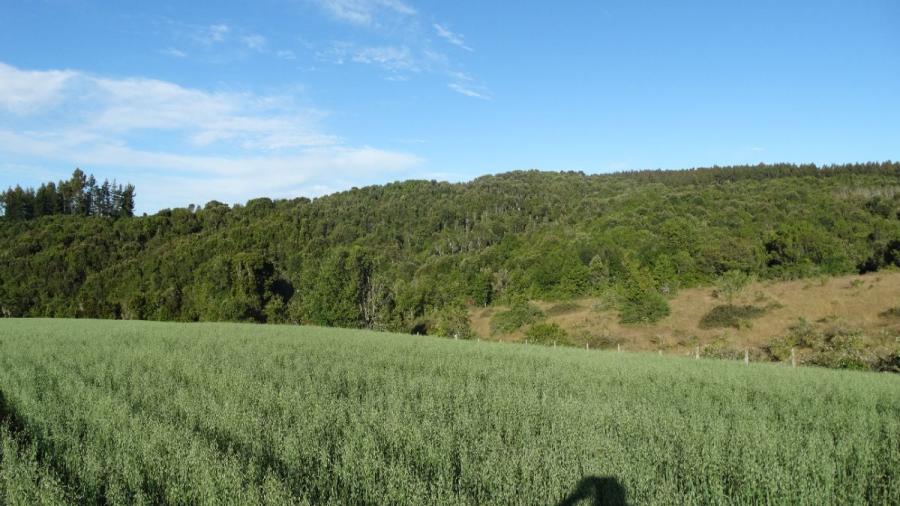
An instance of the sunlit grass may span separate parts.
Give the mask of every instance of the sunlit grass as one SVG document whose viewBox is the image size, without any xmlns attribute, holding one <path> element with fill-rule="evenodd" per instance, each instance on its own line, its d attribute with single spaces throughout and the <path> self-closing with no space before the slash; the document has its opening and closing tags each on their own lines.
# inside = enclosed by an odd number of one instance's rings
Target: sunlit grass
<svg viewBox="0 0 900 506">
<path fill-rule="evenodd" d="M 228 324 L 191 324 L 70 320 L 0 320 L 0 407 L 6 429 L 0 430 L 0 502 L 156 503 L 445 504 L 555 504 L 574 491 L 584 477 L 610 477 L 622 485 L 629 503 L 688 504 L 730 503 L 889 504 L 900 499 L 900 376 L 663 357 L 647 355 L 442 339 L 336 329 Z"/>
</svg>

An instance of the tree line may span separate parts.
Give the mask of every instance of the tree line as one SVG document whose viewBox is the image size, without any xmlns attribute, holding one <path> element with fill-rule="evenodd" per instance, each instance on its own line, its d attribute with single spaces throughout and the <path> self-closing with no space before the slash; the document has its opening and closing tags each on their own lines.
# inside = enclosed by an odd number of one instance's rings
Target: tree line
<svg viewBox="0 0 900 506">
<path fill-rule="evenodd" d="M 37 189 L 32 188 L 12 187 L 0 194 L 0 209 L 7 220 L 25 220 L 55 215 L 97 216 L 114 217 L 130 217 L 134 215 L 135 195 L 135 187 L 130 184 L 122 185 L 106 180 L 98 184 L 93 175 L 87 175 L 77 167 L 68 181 L 42 183 Z"/>
<path fill-rule="evenodd" d="M 595 296 L 618 309 L 626 322 L 654 321 L 668 313 L 668 299 L 684 288 L 712 283 L 728 272 L 739 272 L 765 279 L 786 279 L 900 268 L 900 163 L 885 162 L 821 167 L 789 164 L 592 175 L 576 172 L 516 171 L 458 183 L 414 180 L 354 189 L 314 199 L 255 199 L 234 207 L 217 202 L 165 210 L 149 216 L 100 221 L 82 213 L 66 213 L 25 220 L 7 217 L 0 221 L 0 314 L 10 316 L 58 316 L 193 321 L 242 321 L 328 325 L 423 333 L 464 334 L 466 307 Z"/>
</svg>

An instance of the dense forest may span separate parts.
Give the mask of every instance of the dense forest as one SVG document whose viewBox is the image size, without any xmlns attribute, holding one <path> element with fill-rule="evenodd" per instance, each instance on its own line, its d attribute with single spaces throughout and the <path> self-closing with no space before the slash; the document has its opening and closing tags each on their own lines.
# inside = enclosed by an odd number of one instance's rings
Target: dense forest
<svg viewBox="0 0 900 506">
<path fill-rule="evenodd" d="M 216 320 L 314 324 L 448 334 L 465 330 L 464 307 L 533 299 L 565 299 L 580 296 L 614 294 L 624 317 L 636 322 L 653 320 L 668 313 L 666 299 L 682 288 L 710 283 L 732 270 L 767 279 L 875 271 L 900 266 L 900 163 L 887 162 L 823 167 L 784 164 L 594 175 L 521 171 L 482 177 L 466 183 L 411 181 L 359 188 L 315 199 L 272 200 L 262 197 L 234 207 L 213 201 L 202 206 L 163 210 L 151 216 L 132 217 L 134 187 L 127 186 L 129 203 L 106 207 L 82 202 L 97 186 L 84 183 L 81 200 L 73 197 L 69 182 L 51 187 L 57 196 L 50 213 L 38 204 L 40 189 L 33 193 L 32 214 L 26 216 L 10 204 L 10 191 L 4 194 L 5 216 L 0 221 L 0 312 L 5 316 L 87 317 L 193 321 Z"/>
</svg>

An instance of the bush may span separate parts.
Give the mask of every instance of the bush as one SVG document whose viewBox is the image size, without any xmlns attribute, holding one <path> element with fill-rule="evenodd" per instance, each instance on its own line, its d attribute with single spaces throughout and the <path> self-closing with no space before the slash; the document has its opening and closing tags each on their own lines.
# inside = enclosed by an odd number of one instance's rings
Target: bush
<svg viewBox="0 0 900 506">
<path fill-rule="evenodd" d="M 464 306 L 460 305 L 449 305 L 436 312 L 433 318 L 434 322 L 428 333 L 445 337 L 468 339 L 474 335 L 470 326 L 470 322 L 468 312 Z"/>
<path fill-rule="evenodd" d="M 724 273 L 716 282 L 716 288 L 714 292 L 715 296 L 724 298 L 730 306 L 734 298 L 742 292 L 753 279 L 750 275 L 738 270 L 731 270 Z"/>
<path fill-rule="evenodd" d="M 514 304 L 509 310 L 495 314 L 491 319 L 491 334 L 507 334 L 515 331 L 525 325 L 534 323 L 545 317 L 544 313 L 536 306 L 530 303 L 524 302 L 520 302 Z"/>
<path fill-rule="evenodd" d="M 653 323 L 669 315 L 670 311 L 667 301 L 659 292 L 651 277 L 644 271 L 640 269 L 634 269 L 624 285 L 623 292 L 620 302 L 620 321 L 627 324 L 632 323 Z"/>
<path fill-rule="evenodd" d="M 709 343 L 701 348 L 701 353 L 702 357 L 711 358 L 733 360 L 742 359 L 744 356 L 744 350 L 732 346 L 727 336 L 722 335 L 715 338 Z"/>
<path fill-rule="evenodd" d="M 589 330 L 581 332 L 577 335 L 577 340 L 579 345 L 583 347 L 586 343 L 591 349 L 603 349 L 612 348 L 619 344 L 625 343 L 625 339 L 619 336 L 611 335 L 606 329 L 598 330 Z"/>
<path fill-rule="evenodd" d="M 540 344 L 552 344 L 556 342 L 560 344 L 569 344 L 568 339 L 568 335 L 557 323 L 535 323 L 526 333 L 526 337 L 528 341 Z"/>
<path fill-rule="evenodd" d="M 832 368 L 857 369 L 891 370 L 897 349 L 886 348 L 881 350 L 870 349 L 866 344 L 867 337 L 858 329 L 849 326 L 838 320 L 823 320 L 816 325 L 801 318 L 798 323 L 791 327 L 788 335 L 773 339 L 766 347 L 769 354 L 776 360 L 785 361 L 790 357 L 790 348 L 795 347 L 805 348 L 799 360 L 807 364 Z"/>
<path fill-rule="evenodd" d="M 670 311 L 667 301 L 661 295 L 654 293 L 647 293 L 642 296 L 636 297 L 627 297 L 622 306 L 620 318 L 622 323 L 653 323 L 669 315 Z"/>
<path fill-rule="evenodd" d="M 888 309 L 880 313 L 879 312 L 879 316 L 886 319 L 900 319 L 900 306 L 896 306 Z"/>
<path fill-rule="evenodd" d="M 746 327 L 750 319 L 758 318 L 766 313 L 766 309 L 751 305 L 739 306 L 729 304 L 715 307 L 702 317 L 699 323 L 699 327 L 704 329 L 732 327 L 738 329 Z"/>
</svg>

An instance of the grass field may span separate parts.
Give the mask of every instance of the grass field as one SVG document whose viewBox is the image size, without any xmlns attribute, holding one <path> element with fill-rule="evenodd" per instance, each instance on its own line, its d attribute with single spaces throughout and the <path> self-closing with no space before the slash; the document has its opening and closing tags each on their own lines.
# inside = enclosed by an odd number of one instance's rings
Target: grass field
<svg viewBox="0 0 900 506">
<path fill-rule="evenodd" d="M 335 329 L 227 324 L 191 324 L 74 320 L 0 320 L 0 503 L 177 504 L 574 504 L 580 498 L 600 505 L 597 495 L 631 504 L 900 504 L 900 376 L 894 375 L 718 361 L 431 338 Z"/>
</svg>

